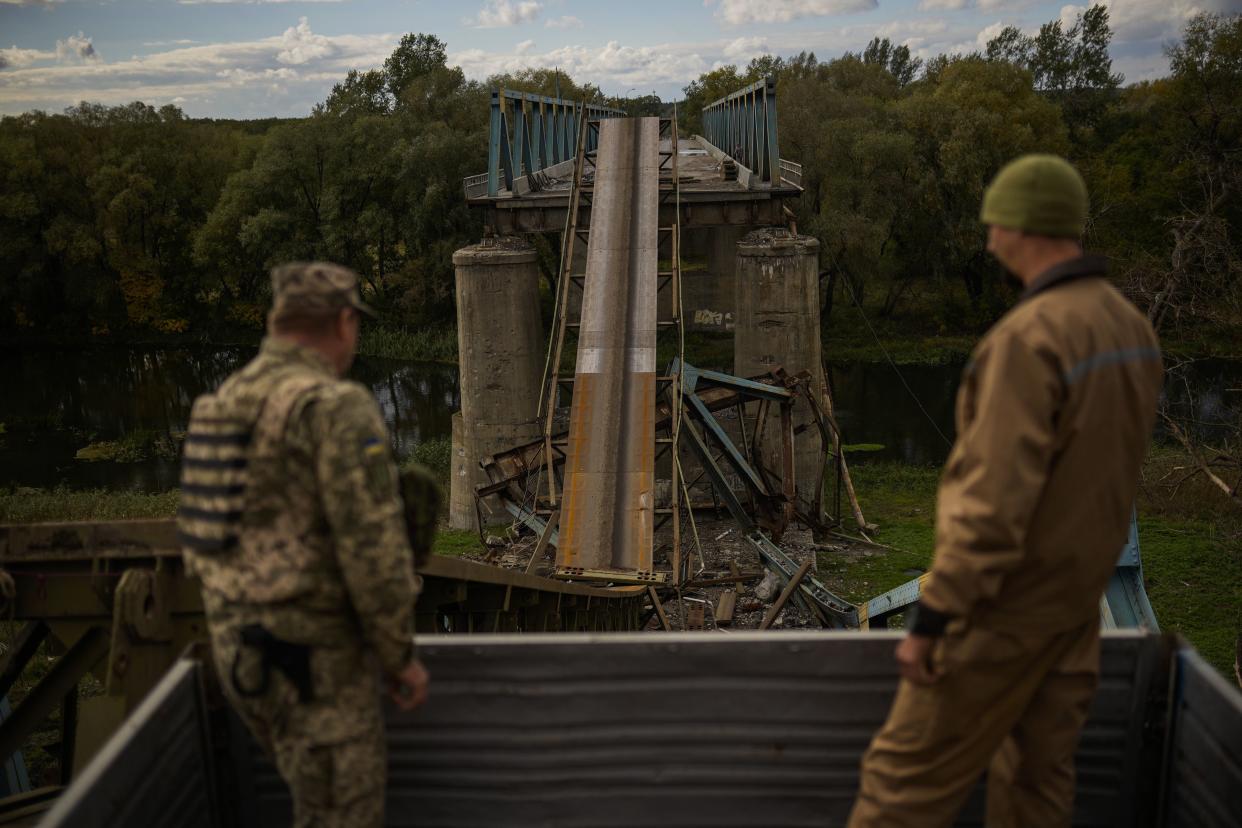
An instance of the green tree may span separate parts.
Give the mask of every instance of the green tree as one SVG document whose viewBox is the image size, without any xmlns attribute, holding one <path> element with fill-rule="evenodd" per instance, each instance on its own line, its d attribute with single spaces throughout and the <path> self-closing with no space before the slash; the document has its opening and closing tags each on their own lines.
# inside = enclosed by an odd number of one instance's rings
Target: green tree
<svg viewBox="0 0 1242 828">
<path fill-rule="evenodd" d="M 384 63 L 384 77 L 389 94 L 394 98 L 399 98 L 402 92 L 410 82 L 435 70 L 445 68 L 447 57 L 447 45 L 436 36 L 422 33 L 417 34 L 407 33 L 402 38 L 398 46 Z"/>
<path fill-rule="evenodd" d="M 888 38 L 875 37 L 864 50 L 862 57 L 864 63 L 878 65 L 888 70 L 900 87 L 904 87 L 913 81 L 922 67 L 923 61 L 912 56 L 907 45 L 894 46 Z"/>
<path fill-rule="evenodd" d="M 1095 125 L 1123 79 L 1121 75 L 1113 73 L 1109 45 L 1112 38 L 1107 7 L 1096 4 L 1078 13 L 1072 26 L 1066 29 L 1059 20 L 1043 24 L 1035 37 L 1028 37 L 1012 26 L 1005 28 L 986 45 L 988 60 L 1008 62 L 1031 71 L 1036 88 L 1050 95 L 1061 105 L 1067 123 L 1072 133 Z"/>
</svg>

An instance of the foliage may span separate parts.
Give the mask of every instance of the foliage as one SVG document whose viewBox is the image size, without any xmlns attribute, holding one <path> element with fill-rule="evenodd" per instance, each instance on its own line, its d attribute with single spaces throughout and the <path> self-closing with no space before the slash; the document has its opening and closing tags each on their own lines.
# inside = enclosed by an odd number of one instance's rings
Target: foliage
<svg viewBox="0 0 1242 828">
<path fill-rule="evenodd" d="M 359 355 L 415 361 L 456 363 L 458 342 L 456 331 L 446 326 L 410 329 L 403 327 L 363 326 L 359 346 Z"/>
<path fill-rule="evenodd" d="M 1242 323 L 1242 266 L 1237 229 L 1242 216 L 1242 16 L 1198 15 L 1169 49 L 1170 77 L 1123 87 L 1111 64 L 1108 9 L 1095 4 L 1068 23 L 1052 20 L 1032 35 L 1006 28 L 979 54 L 919 58 L 883 37 L 827 62 L 808 52 L 716 67 L 688 83 L 677 107 L 682 135 L 702 131 L 701 108 L 765 76 L 777 79 L 782 156 L 804 164 L 806 192 L 796 213 L 799 229 L 821 240 L 821 302 L 829 335 L 860 306 L 878 323 L 950 340 L 978 335 L 1014 299 L 999 268 L 986 253 L 977 211 L 983 187 L 1001 165 L 1019 153 L 1039 150 L 1066 154 L 1083 170 L 1092 198 L 1087 243 L 1114 259 L 1117 278 L 1168 337 L 1184 343 L 1234 341 Z M 500 87 L 614 105 L 636 115 L 670 115 L 672 105 L 635 89 L 613 98 L 554 69 L 524 69 L 473 83 L 447 62 L 448 46 L 434 35 L 409 33 L 379 69 L 348 72 L 306 119 L 241 122 L 187 119 L 176 107 L 78 105 L 60 114 L 33 112 L 0 121 L 0 334 L 20 339 L 39 331 L 125 338 L 252 335 L 264 324 L 269 267 L 290 259 L 329 258 L 357 269 L 388 333 L 367 335 L 369 352 L 454 358 L 452 251 L 477 240 L 483 228 L 462 197 L 461 179 L 485 169 L 489 89 Z M 537 240 L 547 260 L 554 261 L 555 241 Z"/>
<path fill-rule="evenodd" d="M 16 523 L 58 521 L 104 520 L 170 517 L 175 514 L 179 496 L 176 490 L 155 494 L 139 492 L 96 489 L 90 490 L 70 490 L 65 488 L 45 489 L 16 487 L 8 489 L 0 489 L 0 523 Z"/>
<path fill-rule="evenodd" d="M 147 518 L 170 518 L 175 516 L 179 498 L 179 489 L 153 494 L 141 492 L 97 489 L 92 490 L 46 489 L 17 487 L 0 490 L 0 523 L 17 523 L 113 520 Z M 476 532 L 452 530 L 441 527 L 437 534 L 434 553 L 455 557 L 481 551 L 482 545 Z"/>
<path fill-rule="evenodd" d="M 437 438 L 420 443 L 414 446 L 406 462 L 421 465 L 431 472 L 442 482 L 446 482 L 450 474 L 452 451 L 451 439 L 445 438 Z M 445 503 L 445 510 L 447 514 L 447 503 Z"/>
<path fill-rule="evenodd" d="M 168 460 L 174 460 L 179 456 L 181 434 L 169 435 L 154 431 L 138 429 L 131 431 L 116 441 L 100 441 L 92 442 L 77 451 L 75 455 L 76 460 L 86 462 L 108 461 L 122 463 L 134 463 L 157 457 Z"/>
<path fill-rule="evenodd" d="M 1079 12 L 1073 25 L 1065 29 L 1060 19 L 1042 25 L 1036 37 L 1027 36 L 1014 26 L 1006 27 L 986 45 L 988 60 L 1008 62 L 1031 71 L 1036 90 L 1047 93 L 1062 106 L 1065 118 L 1072 128 L 1088 126 L 1098 120 L 1113 92 L 1120 84 L 1123 76 L 1113 73 L 1108 48 L 1112 35 L 1108 25 L 1109 13 L 1106 6 L 1096 4 Z"/>
<path fill-rule="evenodd" d="M 1147 591 L 1161 628 L 1185 635 L 1215 667 L 1228 676 L 1233 672 L 1234 642 L 1239 632 L 1238 608 L 1242 599 L 1242 556 L 1238 542 L 1242 527 L 1242 519 L 1225 500 L 1211 497 L 1203 484 L 1191 485 L 1172 497 L 1162 487 L 1170 470 L 1186 464 L 1188 458 L 1176 449 L 1155 447 L 1144 466 L 1145 485 L 1139 500 L 1140 540 Z M 819 572 L 849 600 L 862 601 L 914 578 L 929 566 L 934 548 L 935 495 L 940 469 L 885 462 L 855 462 L 850 468 L 865 516 L 881 526 L 876 540 L 888 546 L 856 559 L 821 552 Z"/>
</svg>

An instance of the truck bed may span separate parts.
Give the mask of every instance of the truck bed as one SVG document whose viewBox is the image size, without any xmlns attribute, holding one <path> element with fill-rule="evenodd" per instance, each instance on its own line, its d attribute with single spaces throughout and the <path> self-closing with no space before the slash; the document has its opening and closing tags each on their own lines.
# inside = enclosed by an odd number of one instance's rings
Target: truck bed
<svg viewBox="0 0 1242 828">
<path fill-rule="evenodd" d="M 843 824 L 854 797 L 860 756 L 886 713 L 897 684 L 891 656 L 898 633 L 764 633 L 731 634 L 491 635 L 426 637 L 421 651 L 433 677 L 432 698 L 424 708 L 407 715 L 388 709 L 389 766 L 387 826 L 822 826 Z M 1103 637 L 1101 684 L 1079 749 L 1075 826 L 1237 826 L 1242 815 L 1242 695 L 1174 637 L 1115 631 Z M 182 658 L 46 815 L 44 826 L 271 826 L 289 823 L 289 799 L 285 786 L 223 703 L 201 660 Z M 982 786 L 978 787 L 957 824 L 982 825 Z"/>
</svg>

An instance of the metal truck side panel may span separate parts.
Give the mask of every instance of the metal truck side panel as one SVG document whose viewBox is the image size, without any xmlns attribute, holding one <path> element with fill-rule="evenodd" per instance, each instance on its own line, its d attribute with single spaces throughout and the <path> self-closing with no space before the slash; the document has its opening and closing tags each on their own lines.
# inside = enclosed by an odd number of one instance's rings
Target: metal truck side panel
<svg viewBox="0 0 1242 828">
<path fill-rule="evenodd" d="M 142 826 L 146 828 L 214 828 L 219 825 L 211 748 L 199 664 L 184 658 L 178 661 L 40 822 L 41 828 L 114 828 L 118 826 Z"/>
<path fill-rule="evenodd" d="M 424 709 L 406 715 L 388 711 L 389 775 L 387 819 L 388 826 L 506 826 L 561 825 L 608 827 L 663 824 L 685 826 L 818 826 L 843 824 L 855 794 L 860 756 L 887 712 L 896 685 L 891 655 L 897 634 L 769 633 L 699 634 L 496 636 L 424 639 L 420 651 L 433 676 L 432 698 Z M 1148 685 L 1159 640 L 1154 637 L 1122 632 L 1105 637 L 1100 688 L 1078 754 L 1079 777 L 1075 826 L 1133 826 L 1144 819 L 1135 806 L 1139 792 L 1135 746 L 1141 741 Z M 255 828 L 288 818 L 288 800 L 271 795 L 280 785 L 271 766 L 261 762 L 252 770 L 239 767 L 265 795 L 256 803 Z M 982 789 L 975 792 L 959 826 L 982 825 Z"/>
<path fill-rule="evenodd" d="M 1169 739 L 1166 825 L 1192 828 L 1234 828 L 1242 824 L 1242 694 L 1227 682 L 1192 649 L 1178 651 L 1176 658 L 1171 734 Z"/>
</svg>

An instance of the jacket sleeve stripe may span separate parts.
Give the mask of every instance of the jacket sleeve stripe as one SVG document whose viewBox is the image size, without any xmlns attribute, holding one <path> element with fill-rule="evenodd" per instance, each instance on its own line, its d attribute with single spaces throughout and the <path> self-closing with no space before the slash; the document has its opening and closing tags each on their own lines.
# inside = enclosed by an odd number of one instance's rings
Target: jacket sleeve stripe
<svg viewBox="0 0 1242 828">
<path fill-rule="evenodd" d="M 1067 384 L 1072 384 L 1094 370 L 1108 366 L 1132 362 L 1155 361 L 1161 361 L 1161 353 L 1158 348 L 1146 347 L 1139 347 L 1099 353 L 1083 360 L 1064 373 L 1064 378 Z"/>
</svg>

